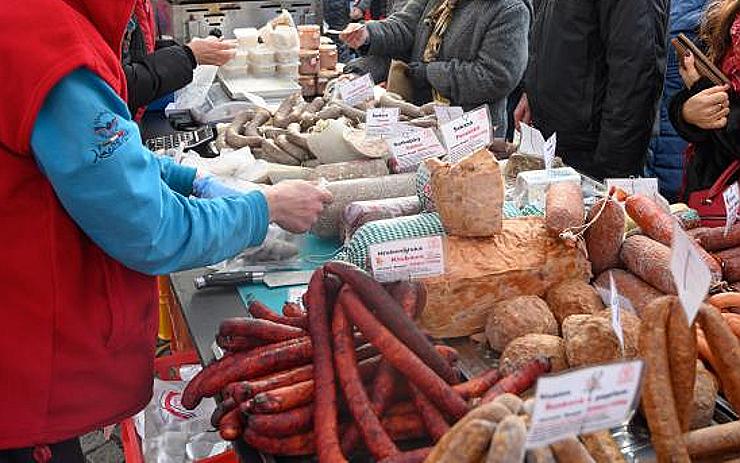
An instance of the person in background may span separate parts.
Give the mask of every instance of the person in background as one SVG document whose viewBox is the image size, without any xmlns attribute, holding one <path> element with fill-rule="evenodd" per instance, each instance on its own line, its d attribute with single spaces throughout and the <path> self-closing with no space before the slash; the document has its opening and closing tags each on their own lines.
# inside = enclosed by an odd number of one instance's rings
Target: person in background
<svg viewBox="0 0 740 463">
<path fill-rule="evenodd" d="M 0 81 L 14 84 L 0 86 L 0 240 L 5 243 L 0 270 L 0 289 L 3 299 L 0 309 L 0 383 L 0 462 L 85 463 L 78 437 L 134 415 L 151 400 L 158 311 L 155 276 L 218 262 L 264 240 L 270 221 L 298 234 L 309 229 L 332 194 L 308 182 L 293 181 L 245 194 L 209 199 L 191 198 L 209 187 L 193 171 L 146 151 L 125 101 L 127 83 L 120 61 L 122 40 L 135 0 L 35 0 L 33 9 L 23 0 L 6 0 L 0 11 L 0 57 Z"/>
<path fill-rule="evenodd" d="M 740 159 L 740 100 L 737 95 L 740 90 L 740 0 L 713 0 L 709 5 L 702 24 L 701 37 L 708 50 L 708 56 L 714 63 L 731 81 L 730 86 L 716 86 L 709 79 L 699 76 L 693 55 L 689 53 L 683 56 L 679 70 L 686 87 L 674 95 L 669 108 L 670 119 L 680 136 L 692 144 L 687 157 L 683 199 L 687 199 L 690 193 L 710 188 L 733 161 Z M 738 179 L 736 172 L 729 180 L 728 185 Z"/>
<path fill-rule="evenodd" d="M 352 21 L 358 21 L 364 19 L 365 10 L 369 10 L 372 0 L 323 0 L 323 4 L 324 20 L 331 30 L 341 31 Z M 340 62 L 347 63 L 353 58 L 353 51 L 342 42 L 338 42 L 338 59 Z"/>
<path fill-rule="evenodd" d="M 671 202 L 675 202 L 678 198 L 683 176 L 683 160 L 687 142 L 680 137 L 671 123 L 669 115 L 669 108 L 670 102 L 674 95 L 685 86 L 679 72 L 679 62 L 673 47 L 669 47 L 667 55 L 667 64 L 665 81 L 656 123 L 657 134 L 652 137 L 649 147 L 645 172 L 646 177 L 658 177 L 660 193 Z M 693 41 L 697 38 L 701 19 L 707 0 L 672 0 L 669 21 L 669 40 L 683 33 Z"/>
<path fill-rule="evenodd" d="M 206 39 L 194 38 L 186 45 L 180 45 L 170 41 L 156 41 L 154 14 L 149 0 L 135 0 L 135 5 L 124 34 L 122 49 L 122 60 L 128 87 L 128 107 L 132 114 L 141 116 L 142 108 L 161 97 L 184 87 L 193 80 L 193 71 L 197 65 L 223 65 L 235 56 L 235 45 L 210 36 Z"/>
<path fill-rule="evenodd" d="M 366 55 L 400 59 L 408 63 L 408 76 L 414 87 L 414 103 L 423 104 L 432 101 L 461 107 L 465 110 L 470 110 L 484 104 L 489 104 L 492 123 L 496 128 L 495 135 L 501 138 L 506 131 L 506 98 L 520 80 L 526 67 L 528 35 L 532 10 L 528 0 L 409 0 L 402 10 L 381 21 L 371 21 L 364 25 L 351 23 L 340 37 L 350 46 Z"/>
<path fill-rule="evenodd" d="M 373 82 L 380 83 L 386 81 L 390 69 L 391 57 L 380 55 L 368 55 L 356 58 L 349 62 L 343 72 L 361 75 L 370 72 Z M 408 0 L 394 0 L 396 1 L 387 0 L 385 7 L 386 9 L 381 12 L 380 16 L 389 16 L 402 10 Z"/>
<path fill-rule="evenodd" d="M 663 83 L 666 60 L 668 0 L 647 2 L 640 0 L 607 0 L 595 2 L 540 0 L 531 35 L 529 62 L 525 80 L 525 91 L 515 112 L 515 122 L 533 123 L 547 137 L 557 131 L 557 151 L 570 166 L 598 180 L 610 177 L 628 177 L 642 174 L 646 155 Z"/>
</svg>

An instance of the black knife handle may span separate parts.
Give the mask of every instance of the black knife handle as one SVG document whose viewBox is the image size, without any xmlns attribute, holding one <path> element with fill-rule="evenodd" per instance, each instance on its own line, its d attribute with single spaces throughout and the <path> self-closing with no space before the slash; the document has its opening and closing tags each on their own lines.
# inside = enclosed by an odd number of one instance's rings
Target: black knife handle
<svg viewBox="0 0 740 463">
<path fill-rule="evenodd" d="M 238 286 L 255 282 L 255 276 L 259 276 L 259 272 L 224 272 L 212 273 L 201 276 L 194 279 L 194 285 L 196 289 L 201 289 L 209 287 L 231 287 Z"/>
</svg>

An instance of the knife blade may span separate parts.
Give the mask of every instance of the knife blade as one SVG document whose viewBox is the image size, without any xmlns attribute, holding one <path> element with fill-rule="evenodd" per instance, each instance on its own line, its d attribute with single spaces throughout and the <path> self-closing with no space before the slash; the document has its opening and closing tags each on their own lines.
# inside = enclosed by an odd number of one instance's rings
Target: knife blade
<svg viewBox="0 0 740 463">
<path fill-rule="evenodd" d="M 194 285 L 196 289 L 201 289 L 209 287 L 233 287 L 248 284 L 263 283 L 270 288 L 288 286 L 307 284 L 310 280 L 313 271 L 295 271 L 273 272 L 268 273 L 264 272 L 250 271 L 228 272 L 219 272 L 211 273 L 194 278 Z"/>
</svg>

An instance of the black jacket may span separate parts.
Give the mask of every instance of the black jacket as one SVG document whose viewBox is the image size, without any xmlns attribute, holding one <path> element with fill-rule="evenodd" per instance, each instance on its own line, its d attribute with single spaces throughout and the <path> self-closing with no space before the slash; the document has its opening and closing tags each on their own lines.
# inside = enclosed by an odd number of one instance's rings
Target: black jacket
<svg viewBox="0 0 740 463">
<path fill-rule="evenodd" d="M 535 124 L 548 137 L 553 131 L 557 131 L 558 151 L 570 163 L 569 157 L 579 157 L 578 162 L 571 162 L 595 178 L 624 177 L 641 174 L 662 88 L 666 64 L 668 0 L 537 0 L 530 42 L 530 55 L 525 85 Z"/>
<path fill-rule="evenodd" d="M 710 131 L 701 129 L 688 123 L 683 119 L 682 112 L 684 103 L 692 96 L 713 86 L 712 82 L 702 77 L 691 89 L 685 89 L 677 93 L 671 101 L 669 111 L 671 122 L 680 136 L 694 145 L 694 153 L 686 167 L 686 183 L 684 200 L 691 192 L 710 188 L 717 179 L 733 160 L 740 159 L 740 97 L 734 93 L 730 93 L 730 112 L 727 126 L 723 129 Z M 737 179 L 737 174 L 731 182 Z"/>
<path fill-rule="evenodd" d="M 165 95 L 185 86 L 193 80 L 193 70 L 196 66 L 196 60 L 191 50 L 186 46 L 178 45 L 171 41 L 158 42 L 156 51 L 148 55 L 141 30 L 137 25 L 131 33 L 130 40 L 123 42 L 130 44 L 123 51 L 122 62 L 127 81 L 128 93 L 128 108 L 134 115 L 139 107 L 145 106 Z"/>
</svg>

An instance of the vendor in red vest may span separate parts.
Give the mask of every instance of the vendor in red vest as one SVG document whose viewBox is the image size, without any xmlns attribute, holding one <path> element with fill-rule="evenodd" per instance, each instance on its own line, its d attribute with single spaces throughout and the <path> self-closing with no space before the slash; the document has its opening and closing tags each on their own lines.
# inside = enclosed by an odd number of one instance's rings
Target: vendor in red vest
<svg viewBox="0 0 740 463">
<path fill-rule="evenodd" d="M 0 414 L 0 462 L 84 462 L 77 437 L 135 414 L 147 404 L 152 392 L 153 360 L 158 317 L 155 275 L 206 265 L 232 256 L 246 247 L 262 243 L 270 221 L 296 233 L 308 230 L 332 195 L 308 182 L 291 182 L 245 194 L 208 199 L 194 198 L 207 189 L 212 177 L 197 177 L 196 171 L 156 157 L 142 146 L 140 135 L 126 105 L 126 81 L 120 62 L 122 40 L 135 0 L 35 0 L 32 7 L 26 0 L 4 0 L 0 13 L 0 205 Z"/>
</svg>

